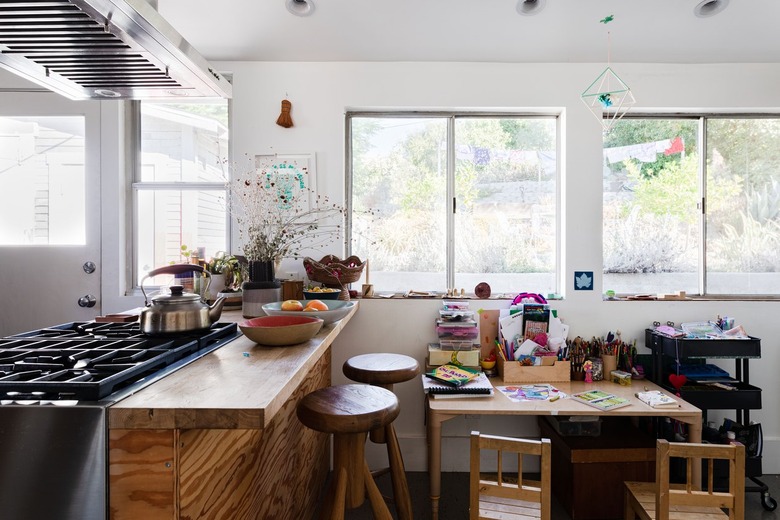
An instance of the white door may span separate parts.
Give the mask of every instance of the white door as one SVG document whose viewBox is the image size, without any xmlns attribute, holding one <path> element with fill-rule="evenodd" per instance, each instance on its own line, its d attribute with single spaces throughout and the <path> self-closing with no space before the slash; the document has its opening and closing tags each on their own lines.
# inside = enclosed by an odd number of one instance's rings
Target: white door
<svg viewBox="0 0 780 520">
<path fill-rule="evenodd" d="M 47 326 L 93 319 L 100 311 L 100 175 L 99 168 L 100 146 L 100 101 L 70 101 L 57 94 L 46 92 L 1 92 L 0 97 L 0 337 Z"/>
</svg>

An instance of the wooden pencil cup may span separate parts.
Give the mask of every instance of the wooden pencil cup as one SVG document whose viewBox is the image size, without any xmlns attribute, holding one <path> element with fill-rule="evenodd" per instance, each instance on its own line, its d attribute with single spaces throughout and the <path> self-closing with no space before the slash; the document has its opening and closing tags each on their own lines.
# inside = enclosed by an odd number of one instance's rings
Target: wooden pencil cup
<svg viewBox="0 0 780 520">
<path fill-rule="evenodd" d="M 602 363 L 602 372 L 604 380 L 610 380 L 610 373 L 617 369 L 617 355 L 601 355 Z"/>
</svg>

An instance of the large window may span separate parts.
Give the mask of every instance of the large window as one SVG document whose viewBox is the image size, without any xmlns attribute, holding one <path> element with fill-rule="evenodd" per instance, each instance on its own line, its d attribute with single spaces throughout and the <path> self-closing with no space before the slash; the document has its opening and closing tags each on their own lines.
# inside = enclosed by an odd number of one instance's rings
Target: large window
<svg viewBox="0 0 780 520">
<path fill-rule="evenodd" d="M 604 289 L 624 293 L 666 293 L 680 290 L 699 295 L 767 295 L 780 293 L 780 118 L 707 116 L 691 118 L 635 118 L 622 120 L 604 139 Z"/>
<path fill-rule="evenodd" d="M 228 100 L 200 101 L 190 103 L 147 101 L 140 102 L 140 164 L 135 173 L 134 191 L 136 238 L 136 284 L 150 269 L 187 260 L 190 254 L 208 259 L 216 253 L 227 249 L 228 229 L 225 182 L 228 178 Z"/>
<path fill-rule="evenodd" d="M 377 291 L 445 291 L 448 287 L 472 293 L 479 282 L 488 282 L 494 293 L 515 293 L 520 289 L 543 293 L 558 292 L 558 217 L 557 118 L 553 116 L 479 115 L 469 114 L 389 114 L 351 113 L 347 118 L 349 133 L 349 198 L 352 253 L 369 260 L 370 280 Z"/>
</svg>

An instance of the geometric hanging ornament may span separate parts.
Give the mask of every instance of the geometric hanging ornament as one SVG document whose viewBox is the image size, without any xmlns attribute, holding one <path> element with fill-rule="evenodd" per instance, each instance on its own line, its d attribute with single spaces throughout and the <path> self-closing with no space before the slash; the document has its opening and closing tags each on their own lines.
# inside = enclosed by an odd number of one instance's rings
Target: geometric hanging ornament
<svg viewBox="0 0 780 520">
<path fill-rule="evenodd" d="M 581 98 L 588 108 L 601 123 L 604 133 L 610 132 L 615 125 L 636 102 L 630 88 L 615 73 L 608 65 L 605 70 L 601 73 L 581 95 Z"/>
</svg>

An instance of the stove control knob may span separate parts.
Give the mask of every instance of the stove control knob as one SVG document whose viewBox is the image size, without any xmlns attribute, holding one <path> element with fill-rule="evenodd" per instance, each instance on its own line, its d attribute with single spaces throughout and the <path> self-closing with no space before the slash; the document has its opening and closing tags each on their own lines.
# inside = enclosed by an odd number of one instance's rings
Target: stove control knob
<svg viewBox="0 0 780 520">
<path fill-rule="evenodd" d="M 78 306 L 83 307 L 90 308 L 95 306 L 96 302 L 96 297 L 90 294 L 81 297 L 78 301 Z"/>
</svg>

